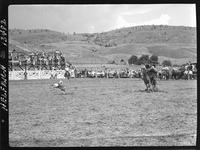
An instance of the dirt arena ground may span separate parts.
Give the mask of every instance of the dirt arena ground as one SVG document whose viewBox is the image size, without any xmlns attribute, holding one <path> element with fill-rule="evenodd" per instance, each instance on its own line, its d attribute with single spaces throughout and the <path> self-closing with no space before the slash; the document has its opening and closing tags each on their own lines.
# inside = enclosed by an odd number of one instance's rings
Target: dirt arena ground
<svg viewBox="0 0 200 150">
<path fill-rule="evenodd" d="M 159 92 L 150 93 L 144 92 L 145 87 L 141 79 L 86 79 L 77 79 L 63 80 L 67 90 L 67 94 L 63 95 L 59 90 L 50 88 L 50 85 L 56 82 L 56 80 L 39 80 L 17 81 L 9 81 L 9 146 L 44 147 L 94 146 L 186 146 L 194 146 L 196 142 L 197 116 L 197 80 L 158 81 Z"/>
</svg>

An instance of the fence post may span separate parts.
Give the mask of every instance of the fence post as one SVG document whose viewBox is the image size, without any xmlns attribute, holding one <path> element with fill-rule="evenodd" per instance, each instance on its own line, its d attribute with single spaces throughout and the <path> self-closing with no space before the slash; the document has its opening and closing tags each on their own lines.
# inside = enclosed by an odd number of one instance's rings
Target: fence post
<svg viewBox="0 0 200 150">
<path fill-rule="evenodd" d="M 39 79 L 41 79 L 41 67 L 39 70 Z"/>
<path fill-rule="evenodd" d="M 24 76 L 24 80 L 27 80 L 27 67 L 25 63 L 25 69 Z"/>
</svg>

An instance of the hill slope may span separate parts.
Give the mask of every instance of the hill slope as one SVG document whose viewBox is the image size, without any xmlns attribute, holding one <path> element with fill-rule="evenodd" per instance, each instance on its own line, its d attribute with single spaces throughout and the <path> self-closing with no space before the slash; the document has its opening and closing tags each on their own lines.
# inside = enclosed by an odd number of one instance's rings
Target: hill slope
<svg viewBox="0 0 200 150">
<path fill-rule="evenodd" d="M 191 27 L 173 26 L 162 26 L 164 25 L 157 26 L 151 25 L 153 26 L 141 26 L 125 28 L 115 30 L 107 32 L 89 34 L 85 33 L 81 34 L 66 34 L 54 31 L 48 30 L 23 30 L 15 29 L 9 30 L 9 52 L 16 47 L 24 51 L 26 50 L 35 51 L 46 51 L 46 52 L 58 49 L 62 51 L 67 59 L 73 63 L 107 63 L 113 60 L 118 62 L 123 58 L 126 62 L 131 55 L 135 55 L 139 56 L 143 54 L 147 54 L 151 55 L 154 54 L 159 56 L 159 61 L 162 61 L 164 59 L 169 59 L 176 63 L 180 63 L 185 62 L 189 60 L 196 61 L 197 54 L 196 49 L 196 28 Z"/>
</svg>

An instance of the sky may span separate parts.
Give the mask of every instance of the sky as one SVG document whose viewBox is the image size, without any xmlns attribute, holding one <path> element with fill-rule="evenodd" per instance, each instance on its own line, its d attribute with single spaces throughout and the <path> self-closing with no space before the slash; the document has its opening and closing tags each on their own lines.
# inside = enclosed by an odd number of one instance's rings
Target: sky
<svg viewBox="0 0 200 150">
<path fill-rule="evenodd" d="M 81 33 L 99 33 L 121 28 L 142 25 L 166 25 L 183 26 L 187 26 L 196 27 L 196 4 L 131 4 L 101 5 L 97 5 L 10 5 L 8 9 L 8 19 L 9 29 L 48 29 L 66 33 L 74 33 L 72 32 Z"/>
</svg>

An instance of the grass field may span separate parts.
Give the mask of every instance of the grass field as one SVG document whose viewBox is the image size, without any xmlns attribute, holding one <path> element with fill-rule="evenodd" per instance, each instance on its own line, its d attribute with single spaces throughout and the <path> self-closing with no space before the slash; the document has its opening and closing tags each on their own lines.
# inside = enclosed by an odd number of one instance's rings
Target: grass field
<svg viewBox="0 0 200 150">
<path fill-rule="evenodd" d="M 85 146 L 173 146 L 196 145 L 197 115 L 197 80 L 158 81 L 159 92 L 149 93 L 144 92 L 145 87 L 141 79 L 100 79 L 77 79 L 63 80 L 67 90 L 67 94 L 63 95 L 59 90 L 54 90 L 49 86 L 57 81 L 51 80 L 43 80 L 9 81 L 9 142 L 10 146 L 52 147 Z"/>
</svg>

